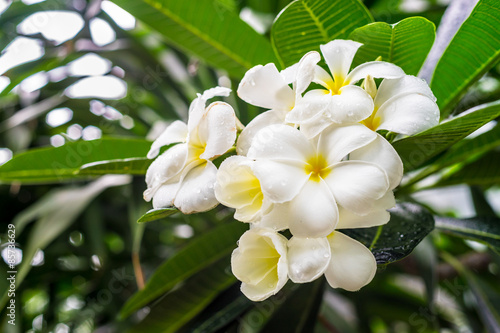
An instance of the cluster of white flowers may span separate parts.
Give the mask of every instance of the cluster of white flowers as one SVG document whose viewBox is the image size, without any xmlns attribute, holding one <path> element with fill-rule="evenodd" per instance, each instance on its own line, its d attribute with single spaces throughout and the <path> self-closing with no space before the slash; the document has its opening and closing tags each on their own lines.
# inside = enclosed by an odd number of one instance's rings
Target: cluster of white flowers
<svg viewBox="0 0 500 333">
<path fill-rule="evenodd" d="M 206 101 L 215 96 L 228 96 L 229 89 L 217 87 L 207 91 L 194 100 L 190 108 L 188 124 L 176 120 L 154 143 L 147 157 L 155 158 L 162 146 L 180 142 L 155 159 L 145 176 L 148 187 L 144 194 L 146 200 L 152 200 L 155 208 L 175 206 L 184 213 L 206 211 L 220 203 L 235 209 L 235 220 L 250 223 L 250 229 L 244 233 L 232 255 L 232 271 L 242 283 L 241 290 L 251 300 L 260 301 L 278 292 L 290 278 L 295 283 L 310 282 L 324 275 L 332 287 L 356 291 L 371 281 L 376 271 L 376 262 L 371 250 L 338 230 L 376 226 L 388 223 L 390 216 L 386 210 L 395 206 L 393 191 L 403 176 L 403 163 L 390 143 L 375 131 L 385 130 L 400 134 L 410 135 L 439 124 L 439 111 L 432 93 L 425 81 L 405 74 L 401 68 L 387 62 L 377 61 L 365 63 L 348 72 L 360 43 L 344 40 L 335 40 L 321 47 L 321 52 L 331 74 L 316 64 L 322 59 L 318 52 L 309 52 L 295 65 L 280 72 L 274 64 L 260 65 L 249 70 L 239 85 L 238 94 L 244 101 L 269 110 L 256 117 L 241 131 L 236 144 L 237 155 L 225 159 L 217 170 L 212 160 L 224 154 L 233 147 L 238 133 L 242 127 L 230 105 L 222 102 L 214 102 L 205 108 Z M 292 236 L 289 240 L 281 233 L 288 228 Z"/>
</svg>

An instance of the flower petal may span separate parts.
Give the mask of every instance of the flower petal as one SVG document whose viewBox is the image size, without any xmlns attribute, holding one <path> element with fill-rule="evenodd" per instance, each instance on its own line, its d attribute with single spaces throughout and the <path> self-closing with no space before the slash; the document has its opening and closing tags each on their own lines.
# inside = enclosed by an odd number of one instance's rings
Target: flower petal
<svg viewBox="0 0 500 333">
<path fill-rule="evenodd" d="M 229 207 L 236 209 L 235 218 L 240 221 L 247 222 L 254 222 L 259 216 L 263 203 L 263 195 L 259 181 L 254 174 L 251 168 L 253 161 L 242 156 L 232 156 L 224 160 L 217 173 L 215 189 L 215 196 L 219 202 Z"/>
<path fill-rule="evenodd" d="M 404 94 L 418 94 L 426 96 L 430 98 L 431 100 L 436 101 L 436 99 L 431 90 L 429 86 L 425 80 L 414 76 L 408 75 L 403 76 L 403 77 L 395 79 L 384 79 L 381 83 L 376 94 L 374 102 L 376 107 L 378 108 L 384 103 L 390 99 L 397 96 Z"/>
<path fill-rule="evenodd" d="M 214 97 L 227 97 L 231 94 L 231 89 L 226 87 L 223 87 L 217 86 L 212 88 L 211 88 L 204 91 L 201 97 L 206 101 Z"/>
<path fill-rule="evenodd" d="M 147 189 L 144 193 L 144 198 L 146 201 L 150 201 L 160 186 L 168 182 L 174 177 L 180 174 L 188 163 L 187 158 L 188 152 L 188 148 L 187 144 L 179 144 L 170 148 L 153 161 L 147 170 L 145 178 L 147 186 Z"/>
<path fill-rule="evenodd" d="M 332 76 L 320 66 L 316 66 L 315 69 L 314 77 L 313 82 L 314 82 L 321 85 L 327 89 L 331 89 L 329 88 L 334 86 L 334 82 Z"/>
<path fill-rule="evenodd" d="M 386 210 L 395 206 L 395 201 L 393 192 L 390 189 L 383 197 L 375 201 L 369 213 L 363 216 L 353 213 L 347 209 L 339 206 L 339 222 L 336 227 L 336 229 L 365 228 L 382 225 L 387 223 L 390 219 L 390 213 Z"/>
<path fill-rule="evenodd" d="M 311 120 L 329 108 L 331 101 L 331 97 L 326 90 L 322 89 L 316 89 L 310 91 L 306 93 L 304 97 L 298 100 L 295 106 L 291 111 L 287 113 L 285 119 L 287 123 L 294 124 L 301 124 L 304 122 Z"/>
<path fill-rule="evenodd" d="M 415 94 L 407 94 L 398 96 L 390 99 L 381 106 L 377 111 L 376 116 L 380 118 L 380 124 L 377 129 L 386 129 L 398 133 L 408 135 L 412 135 L 435 126 L 439 123 L 439 109 L 436 103 L 427 96 Z"/>
<path fill-rule="evenodd" d="M 364 126 L 359 124 L 355 124 L 347 126 L 331 126 L 325 129 L 319 136 L 317 148 L 318 153 L 324 157 L 329 165 L 339 162 L 345 157 L 353 151 L 362 147 L 366 146 L 377 138 L 377 134 L 371 131 Z"/>
<path fill-rule="evenodd" d="M 338 210 L 337 205 L 333 196 L 325 182 L 321 180 L 319 181 L 309 180 L 303 187 L 297 196 L 287 204 L 290 210 L 289 228 L 292 235 L 303 238 L 310 237 L 310 238 L 325 237 L 333 231 L 338 221 Z"/>
<path fill-rule="evenodd" d="M 187 124 L 178 120 L 171 123 L 157 139 L 153 142 L 151 147 L 146 157 L 149 159 L 155 158 L 159 153 L 161 147 L 175 143 L 182 142 L 186 142 L 188 134 Z"/>
<path fill-rule="evenodd" d="M 223 154 L 232 147 L 236 139 L 236 117 L 233 109 L 229 104 L 222 102 L 214 102 L 207 107 L 205 115 L 200 122 L 197 135 L 200 141 L 205 147 L 204 151 L 200 156 L 201 159 L 209 160 L 214 158 Z"/>
<path fill-rule="evenodd" d="M 205 112 L 205 106 L 207 100 L 217 96 L 226 97 L 230 95 L 231 89 L 218 86 L 207 90 L 202 94 L 198 94 L 198 97 L 192 101 L 189 108 L 188 131 L 191 132 L 194 128 L 198 126 L 199 123 Z"/>
<path fill-rule="evenodd" d="M 358 66 L 351 71 L 347 77 L 344 84 L 354 84 L 360 80 L 366 78 L 368 74 L 375 78 L 380 78 L 393 79 L 401 77 L 405 75 L 404 71 L 399 67 L 393 64 L 387 62 L 379 61 L 373 61 L 364 63 Z"/>
<path fill-rule="evenodd" d="M 294 88 L 295 88 L 295 94 L 300 95 L 306 90 L 314 78 L 316 64 L 322 59 L 319 53 L 315 51 L 310 51 L 303 56 L 299 62 L 298 66 L 295 80 L 296 84 Z"/>
<path fill-rule="evenodd" d="M 275 124 L 284 124 L 284 116 L 279 112 L 274 110 L 270 110 L 262 113 L 255 117 L 243 130 L 240 134 L 238 138 L 237 145 L 237 153 L 240 155 L 247 155 L 248 151 L 255 136 L 261 129 L 270 125 Z"/>
<path fill-rule="evenodd" d="M 319 134 L 328 127 L 333 124 L 334 124 L 332 120 L 323 113 L 320 113 L 311 119 L 300 124 L 300 131 L 309 139 L 315 138 Z"/>
<path fill-rule="evenodd" d="M 191 169 L 181 181 L 181 185 L 175 199 L 174 204 L 182 213 L 187 214 L 206 211 L 212 209 L 219 203 L 215 197 L 214 190 L 217 169 L 212 162 L 208 161 L 197 166 Z"/>
<path fill-rule="evenodd" d="M 350 291 L 356 291 L 371 282 L 376 272 L 377 268 L 375 258 L 369 249 L 359 242 L 339 232 L 335 232 L 328 237 L 331 248 L 331 261 L 325 273 L 326 278 L 331 287 L 336 288 L 341 288 Z"/>
<path fill-rule="evenodd" d="M 352 85 L 346 85 L 339 90 L 339 94 L 329 95 L 330 99 L 330 103 L 328 107 L 328 116 L 335 122 L 339 124 L 343 124 L 356 123 L 370 116 L 374 109 L 373 101 L 370 95 L 360 87 Z"/>
<path fill-rule="evenodd" d="M 389 189 L 393 189 L 398 186 L 401 181 L 403 174 L 403 164 L 397 152 L 389 142 L 377 133 L 376 139 L 367 145 L 352 151 L 348 158 L 351 160 L 358 160 L 375 163 L 385 171 L 388 177 L 390 185 Z"/>
<path fill-rule="evenodd" d="M 314 147 L 300 131 L 290 126 L 284 125 L 271 125 L 259 131 L 255 136 L 247 155 L 251 158 L 256 159 L 266 159 L 278 161 L 294 161 L 300 163 L 302 163 L 314 153 Z"/>
<path fill-rule="evenodd" d="M 153 209 L 161 208 L 165 208 L 174 206 L 175 197 L 179 189 L 180 185 L 180 181 L 175 181 L 168 184 L 164 184 L 160 186 L 153 196 L 152 199 Z"/>
<path fill-rule="evenodd" d="M 280 71 L 280 74 L 283 78 L 287 84 L 291 84 L 295 81 L 299 64 L 297 63 L 295 63 L 295 64 L 284 69 Z"/>
<path fill-rule="evenodd" d="M 282 204 L 278 204 L 274 203 L 264 208 L 265 212 L 261 219 L 258 223 L 259 226 L 269 228 L 278 231 L 284 230 L 289 228 L 289 222 L 292 218 L 291 213 L 289 207 L 287 203 Z M 266 203 L 263 204 L 266 205 Z"/>
<path fill-rule="evenodd" d="M 264 196 L 274 203 L 281 203 L 289 201 L 296 196 L 309 177 L 305 170 L 305 167 L 298 164 L 292 161 L 286 161 L 278 162 L 264 159 L 262 160 L 257 160 L 253 166 L 254 173 L 259 180 Z"/>
<path fill-rule="evenodd" d="M 292 237 L 288 242 L 288 273 L 291 280 L 296 283 L 305 283 L 310 282 L 320 277 L 324 272 L 328 266 L 330 260 L 331 252 L 330 245 L 327 238 L 304 238 Z"/>
<path fill-rule="evenodd" d="M 336 83 L 343 82 L 348 73 L 355 55 L 357 51 L 363 44 L 349 40 L 334 40 L 324 45 L 320 45 L 320 49 Z"/>
<path fill-rule="evenodd" d="M 241 290 L 251 301 L 261 301 L 278 292 L 286 283 L 288 279 L 287 246 L 287 239 L 273 230 L 265 228 L 260 228 L 256 227 L 249 230 L 242 235 L 238 243 L 238 247 L 233 252 L 231 258 L 231 265 L 233 274 L 242 282 Z"/>
<path fill-rule="evenodd" d="M 368 213 L 374 201 L 380 198 L 387 192 L 389 185 L 386 174 L 382 169 L 375 164 L 361 161 L 345 161 L 333 165 L 333 169 L 324 179 L 332 192 L 336 201 L 342 206 L 357 214 L 364 215 Z"/>
<path fill-rule="evenodd" d="M 264 66 L 258 65 L 247 71 L 240 83 L 237 92 L 239 97 L 248 103 L 254 105 L 269 109 L 290 109 L 294 106 L 295 96 L 292 90 L 287 83 L 276 67 L 272 62 Z"/>
</svg>

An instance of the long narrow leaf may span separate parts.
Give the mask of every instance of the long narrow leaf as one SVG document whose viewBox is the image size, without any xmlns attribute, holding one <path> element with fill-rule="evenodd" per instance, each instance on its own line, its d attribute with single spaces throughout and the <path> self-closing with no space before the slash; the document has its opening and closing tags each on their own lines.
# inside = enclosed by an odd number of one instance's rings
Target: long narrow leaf
<svg viewBox="0 0 500 333">
<path fill-rule="evenodd" d="M 201 236 L 177 253 L 158 268 L 148 281 L 144 289 L 138 292 L 129 299 L 120 312 L 121 317 L 127 317 L 133 312 L 144 306 L 170 290 L 178 283 L 207 267 L 216 261 L 230 253 L 236 247 L 236 243 L 239 238 L 248 227 L 243 223 L 237 222 L 222 225 Z"/>
<path fill-rule="evenodd" d="M 104 138 L 96 140 L 71 142 L 59 147 L 41 148 L 30 150 L 15 156 L 9 161 L 0 167 L 0 182 L 44 183 L 59 182 L 69 179 L 78 178 L 82 178 L 78 173 L 80 167 L 86 164 L 99 161 L 115 159 L 120 159 L 146 156 L 151 144 L 149 141 L 132 138 Z"/>
<path fill-rule="evenodd" d="M 230 263 L 229 256 L 226 256 L 217 262 L 205 269 L 186 281 L 182 286 L 168 294 L 152 306 L 151 311 L 145 319 L 127 332 L 133 333 L 135 332 L 164 333 L 175 332 L 202 310 L 223 290 L 227 288 L 236 281 L 230 270 Z"/>
<path fill-rule="evenodd" d="M 460 237 L 474 240 L 485 243 L 497 251 L 500 251 L 500 219 L 493 217 L 484 217 L 478 218 L 478 217 L 466 219 L 460 219 L 444 217 L 435 217 L 436 221 L 436 228 L 441 231 L 455 235 Z"/>
<path fill-rule="evenodd" d="M 455 106 L 467 89 L 500 60 L 500 17 L 500 2 L 496 0 L 480 0 L 469 17 L 462 25 L 442 56 L 437 65 L 430 85 L 437 99 L 442 115 L 447 115 Z"/>
<path fill-rule="evenodd" d="M 172 0 L 139 0 L 135 1 L 121 0 L 112 0 L 117 4 L 161 34 L 176 46 L 199 57 L 215 67 L 225 69 L 231 75 L 235 77 L 242 77 L 246 70 L 255 65 L 268 63 L 276 60 L 270 43 L 240 19 L 237 15 L 215 1 L 207 0 L 186 1 Z"/>
<path fill-rule="evenodd" d="M 299 61 L 302 56 L 309 51 L 315 50 L 319 52 L 319 46 L 328 42 L 334 39 L 347 39 L 351 31 L 373 21 L 372 17 L 364 5 L 358 0 L 296 0 L 286 7 L 279 15 L 273 25 L 271 33 L 273 45 L 283 67 L 289 66 Z"/>
</svg>

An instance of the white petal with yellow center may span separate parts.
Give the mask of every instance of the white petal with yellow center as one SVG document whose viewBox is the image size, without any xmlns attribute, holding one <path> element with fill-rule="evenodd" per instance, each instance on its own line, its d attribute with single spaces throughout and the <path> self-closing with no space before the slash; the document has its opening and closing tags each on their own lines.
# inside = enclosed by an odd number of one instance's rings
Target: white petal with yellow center
<svg viewBox="0 0 500 333">
<path fill-rule="evenodd" d="M 251 229 L 243 234 L 238 243 L 238 247 L 232 252 L 231 263 L 232 271 L 236 278 L 242 281 L 241 290 L 251 301 L 261 301 L 278 292 L 286 283 L 288 279 L 287 239 L 273 230 L 265 228 L 257 228 Z"/>
</svg>

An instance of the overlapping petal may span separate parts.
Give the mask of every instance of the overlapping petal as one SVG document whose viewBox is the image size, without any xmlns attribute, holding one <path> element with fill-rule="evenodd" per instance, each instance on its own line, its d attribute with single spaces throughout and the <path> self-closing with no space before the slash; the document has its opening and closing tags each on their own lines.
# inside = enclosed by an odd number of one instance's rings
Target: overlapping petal
<svg viewBox="0 0 500 333">
<path fill-rule="evenodd" d="M 393 208 L 396 204 L 392 190 L 390 190 L 382 197 L 374 202 L 369 212 L 365 215 L 356 214 L 347 209 L 339 206 L 339 222 L 336 227 L 336 229 L 341 229 L 364 228 L 377 226 L 385 224 L 390 220 L 390 215 L 387 209 Z"/>
<path fill-rule="evenodd" d="M 321 276 L 329 265 L 331 253 L 330 245 L 327 238 L 304 238 L 292 237 L 288 242 L 288 266 L 289 276 L 292 281 L 296 283 L 303 283 L 310 282 Z"/>
<path fill-rule="evenodd" d="M 185 214 L 190 214 L 195 212 L 206 211 L 211 209 L 217 206 L 218 202 L 215 197 L 214 190 L 217 169 L 212 162 L 209 161 L 204 163 L 200 164 L 193 168 L 181 179 L 181 183 L 175 197 L 174 204 L 179 210 Z"/>
<path fill-rule="evenodd" d="M 364 126 L 357 124 L 347 126 L 331 126 L 321 132 L 318 138 L 317 145 L 317 151 L 325 154 L 325 158 L 329 165 L 339 162 L 350 153 L 356 150 L 366 146 L 376 139 L 377 134 L 369 130 Z"/>
<path fill-rule="evenodd" d="M 243 234 L 238 243 L 238 247 L 233 251 L 231 259 L 231 265 L 233 273 L 242 283 L 241 290 L 251 301 L 261 301 L 276 293 L 286 284 L 288 277 L 287 239 L 273 230 L 265 228 L 260 228 L 256 227 L 251 229 Z"/>
<path fill-rule="evenodd" d="M 382 78 L 393 79 L 401 77 L 405 75 L 405 72 L 399 67 L 393 64 L 387 62 L 379 61 L 372 61 L 360 65 L 353 69 L 345 79 L 345 84 L 354 84 L 360 80 L 364 79 L 369 75 L 375 78 Z"/>
<path fill-rule="evenodd" d="M 301 132 L 289 126 L 283 125 L 271 125 L 259 131 L 253 140 L 247 156 L 258 160 L 262 159 L 266 159 L 274 161 L 279 161 L 302 162 L 314 152 L 314 147 Z"/>
<path fill-rule="evenodd" d="M 187 141 L 188 133 L 187 126 L 184 122 L 177 120 L 168 126 L 164 131 L 153 143 L 147 155 L 147 158 L 152 159 L 158 156 L 161 147 L 175 143 L 185 142 Z"/>
<path fill-rule="evenodd" d="M 245 222 L 254 222 L 260 218 L 264 202 L 264 197 L 260 186 L 260 182 L 254 174 L 251 167 L 254 162 L 242 156 L 233 156 L 228 158 L 221 164 L 217 173 L 217 179 L 215 189 L 215 195 L 218 201 L 225 205 L 236 209 L 235 219 Z"/>
<path fill-rule="evenodd" d="M 389 187 L 391 190 L 398 186 L 401 181 L 403 174 L 403 164 L 398 154 L 391 144 L 380 135 L 376 133 L 376 139 L 371 142 L 367 145 L 354 150 L 350 154 L 350 160 L 358 160 L 370 162 L 377 164 L 380 167 L 386 172 L 390 185 Z"/>
<path fill-rule="evenodd" d="M 376 272 L 376 261 L 371 251 L 362 244 L 355 240 L 339 232 L 333 232 L 328 238 L 331 248 L 331 260 L 325 272 L 325 277 L 332 288 L 341 288 L 350 291 L 357 291 L 372 280 Z"/>
<path fill-rule="evenodd" d="M 151 200 L 161 185 L 168 182 L 173 178 L 180 174 L 187 163 L 188 153 L 188 144 L 179 144 L 166 151 L 152 162 L 147 171 L 145 179 L 148 188 L 144 193 L 144 198 L 147 202 Z"/>
<path fill-rule="evenodd" d="M 321 179 L 318 181 L 308 181 L 294 198 L 289 202 L 285 204 L 289 206 L 290 215 L 289 228 L 291 233 L 295 236 L 304 238 L 309 237 L 315 238 L 320 237 L 325 237 L 333 231 L 338 221 L 338 209 L 335 199 L 326 183 Z"/>
<path fill-rule="evenodd" d="M 259 179 L 264 196 L 274 203 L 283 203 L 292 200 L 301 190 L 303 186 L 308 180 L 309 176 L 305 171 L 303 164 L 298 164 L 297 162 L 287 161 L 278 162 L 271 160 L 257 160 L 253 168 L 255 175 Z"/>
<path fill-rule="evenodd" d="M 240 134 L 237 141 L 237 153 L 240 155 L 247 155 L 249 149 L 256 134 L 262 129 L 270 125 L 277 124 L 282 124 L 285 122 L 284 118 L 284 114 L 274 110 L 270 110 L 260 114 L 253 119 L 243 130 Z"/>
<path fill-rule="evenodd" d="M 188 131 L 191 132 L 198 126 L 200 121 L 203 117 L 205 113 L 205 107 L 207 100 L 217 96 L 224 97 L 230 96 L 231 89 L 218 86 L 207 90 L 202 94 L 198 94 L 198 96 L 190 105 L 189 112 L 188 127 Z"/>
<path fill-rule="evenodd" d="M 295 101 L 295 96 L 293 91 L 273 63 L 270 63 L 264 66 L 258 65 L 247 71 L 240 83 L 237 92 L 239 97 L 248 103 L 254 105 L 269 109 L 289 109 L 293 108 Z"/>
<path fill-rule="evenodd" d="M 334 165 L 331 172 L 324 179 L 328 185 L 334 196 L 336 201 L 342 206 L 358 214 L 364 214 L 368 213 L 374 201 L 380 198 L 387 192 L 389 185 L 386 174 L 380 167 L 375 164 L 361 161 L 345 161 Z"/>
<path fill-rule="evenodd" d="M 200 141 L 204 146 L 204 150 L 200 157 L 202 159 L 208 160 L 223 154 L 232 147 L 236 139 L 237 121 L 233 108 L 229 104 L 222 102 L 214 102 L 207 107 L 205 114 L 199 124 L 197 134 Z"/>
</svg>

